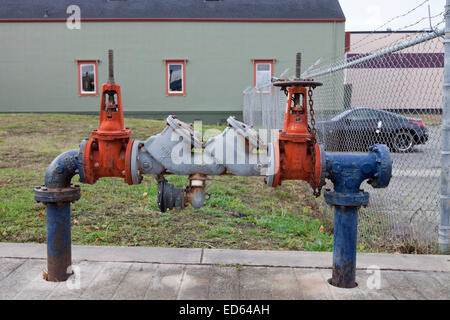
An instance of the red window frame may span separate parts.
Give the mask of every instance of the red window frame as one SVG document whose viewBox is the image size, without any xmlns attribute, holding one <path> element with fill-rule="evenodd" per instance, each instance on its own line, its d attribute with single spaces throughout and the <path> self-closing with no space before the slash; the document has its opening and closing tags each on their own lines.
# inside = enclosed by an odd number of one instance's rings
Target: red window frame
<svg viewBox="0 0 450 320">
<path fill-rule="evenodd" d="M 76 60 L 77 64 L 78 72 L 78 88 L 79 96 L 98 96 L 98 60 Z M 85 64 L 94 64 L 95 87 L 95 92 L 82 92 L 82 87 L 81 66 Z"/>
<path fill-rule="evenodd" d="M 275 59 L 253 59 L 253 86 L 256 87 L 257 81 L 257 65 L 260 64 L 270 64 L 271 66 L 271 77 L 273 77 L 274 73 L 274 65 Z"/>
<path fill-rule="evenodd" d="M 164 62 L 165 62 L 166 80 L 166 95 L 169 96 L 185 96 L 186 94 L 186 64 L 187 60 L 185 59 L 165 59 Z M 181 64 L 182 66 L 182 91 L 180 92 L 170 92 L 169 87 L 169 65 L 171 64 Z"/>
</svg>

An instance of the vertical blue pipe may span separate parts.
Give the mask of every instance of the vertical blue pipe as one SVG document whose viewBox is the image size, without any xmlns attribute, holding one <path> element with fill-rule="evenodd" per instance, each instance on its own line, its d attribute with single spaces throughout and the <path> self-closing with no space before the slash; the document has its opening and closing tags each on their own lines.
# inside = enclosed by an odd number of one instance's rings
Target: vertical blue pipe
<svg viewBox="0 0 450 320">
<path fill-rule="evenodd" d="M 356 268 L 357 231 L 357 224 L 358 220 L 357 215 L 358 212 L 357 207 L 353 207 L 335 206 L 334 221 L 334 234 L 333 257 L 333 267 L 331 284 L 338 287 L 347 288 L 352 288 L 356 286 L 355 278 Z"/>
<path fill-rule="evenodd" d="M 70 202 L 57 203 L 47 203 L 47 249 L 48 271 L 48 281 L 65 281 L 70 275 L 67 271 L 69 266 L 71 265 L 71 234 L 70 211 Z"/>
<path fill-rule="evenodd" d="M 385 188 L 389 184 L 392 168 L 392 161 L 388 147 L 384 145 L 374 145 L 369 148 L 369 154 L 342 154 L 324 153 L 325 165 L 321 165 L 325 170 L 324 177 L 332 181 L 335 190 L 325 190 L 324 195 L 325 201 L 330 205 L 334 206 L 334 234 L 333 257 L 332 285 L 343 288 L 353 288 L 357 286 L 355 281 L 356 275 L 357 226 L 358 222 L 358 209 L 362 206 L 367 206 L 369 202 L 369 194 L 360 189 L 361 183 L 366 180 L 375 188 Z"/>
</svg>

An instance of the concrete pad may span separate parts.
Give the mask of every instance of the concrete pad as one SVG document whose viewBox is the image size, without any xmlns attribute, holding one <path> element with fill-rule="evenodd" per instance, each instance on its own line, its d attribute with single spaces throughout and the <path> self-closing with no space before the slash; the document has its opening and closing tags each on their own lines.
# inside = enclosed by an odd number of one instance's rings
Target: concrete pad
<svg viewBox="0 0 450 320">
<path fill-rule="evenodd" d="M 156 275 L 157 271 L 158 265 L 154 264 L 138 263 L 133 264 L 125 277 L 118 287 L 112 299 L 125 300 L 139 300 L 144 299 L 148 289 L 152 282 L 153 277 Z"/>
<path fill-rule="evenodd" d="M 238 264 L 252 266 L 296 267 L 305 268 L 331 268 L 332 262 L 332 252 L 284 251 L 254 250 L 206 249 L 135 247 L 78 246 L 77 246 L 73 246 L 72 253 L 74 264 L 81 261 L 128 262 L 183 264 L 214 264 L 221 265 Z M 373 265 L 383 270 L 437 271 L 444 272 L 450 272 L 450 255 L 419 255 L 359 253 L 357 257 L 357 269 L 365 269 Z M 19 258 L 46 259 L 46 244 L 0 243 L 0 258 Z"/>
<path fill-rule="evenodd" d="M 359 253 L 357 256 L 357 269 L 365 269 L 372 265 L 374 265 L 384 270 L 396 270 L 433 271 L 450 272 L 450 255 L 425 255 L 403 254 L 388 254 L 366 253 Z"/>
<path fill-rule="evenodd" d="M 159 264 L 155 274 L 152 278 L 150 286 L 149 286 L 145 295 L 145 299 L 158 300 L 172 300 L 177 299 L 178 295 L 180 291 L 180 287 L 186 270 L 186 266 L 180 265 L 173 265 Z"/>
<path fill-rule="evenodd" d="M 230 267 L 210 266 L 210 276 L 211 280 L 209 288 L 208 299 L 227 300 L 234 300 L 239 299 L 239 270 L 235 267 Z"/>
<path fill-rule="evenodd" d="M 336 287 L 330 284 L 329 280 L 332 276 L 332 269 L 325 270 L 327 269 L 321 269 L 320 272 L 323 278 L 323 282 L 326 284 L 331 295 L 333 300 L 362 300 L 367 299 L 367 293 L 368 291 L 365 285 L 365 281 L 362 281 L 361 276 L 357 277 L 356 281 L 358 286 L 354 288 L 342 288 Z"/>
<path fill-rule="evenodd" d="M 196 249 L 101 247 L 73 246 L 78 255 L 74 259 L 73 269 L 75 273 L 68 281 L 59 283 L 46 282 L 42 278 L 42 271 L 46 269 L 46 247 L 41 244 L 10 244 L 0 243 L 0 299 L 184 299 L 189 300 L 222 299 L 232 300 L 243 299 L 253 300 L 294 299 L 450 299 L 450 283 L 449 256 L 437 255 L 414 255 L 358 254 L 357 288 L 351 289 L 336 288 L 326 281 L 331 277 L 331 253 L 241 250 L 210 250 Z M 380 279 L 379 286 L 374 288 L 374 279 Z"/>
<path fill-rule="evenodd" d="M 91 299 L 108 300 L 112 298 L 131 267 L 131 263 L 125 263 L 110 262 L 106 263 L 103 263 L 103 268 L 97 275 L 80 297 L 82 299 Z"/>
<path fill-rule="evenodd" d="M 26 243 L 8 243 L 2 242 L 0 245 L 0 258 L 13 258 L 36 259 L 46 259 L 47 257 L 46 248 L 46 244 Z"/>
<path fill-rule="evenodd" d="M 417 290 L 416 285 L 409 283 L 408 278 L 404 277 L 404 272 L 383 272 L 382 280 L 383 282 L 383 289 L 388 291 L 396 300 L 423 300 L 428 298 L 423 294 L 421 290 Z M 428 284 L 422 284 L 426 286 Z"/>
<path fill-rule="evenodd" d="M 9 276 L 12 272 L 18 268 L 27 261 L 24 259 L 4 258 L 5 259 L 1 259 L 0 270 L 0 281 L 4 279 Z"/>
<path fill-rule="evenodd" d="M 242 271 L 238 272 L 240 283 L 240 293 L 239 298 L 246 300 L 272 300 L 276 299 L 293 300 L 303 299 L 303 291 L 296 281 L 295 282 L 296 277 L 294 269 L 290 268 L 243 267 Z"/>
<path fill-rule="evenodd" d="M 270 286 L 265 279 L 268 275 L 268 270 L 264 267 L 243 267 L 239 273 L 239 299 L 248 300 L 252 300 L 256 299 L 263 300 L 267 300 L 271 299 L 271 290 Z"/>
<path fill-rule="evenodd" d="M 47 298 L 51 300 L 68 300 L 79 299 L 83 293 L 91 284 L 100 272 L 104 267 L 104 263 L 92 262 L 85 261 L 80 263 L 73 266 L 74 274 L 65 282 L 61 282 L 51 293 Z"/>
<path fill-rule="evenodd" d="M 209 289 L 213 281 L 212 277 L 211 266 L 202 266 L 198 265 L 196 266 L 187 266 L 182 281 L 180 285 L 180 289 L 178 294 L 177 299 L 186 300 L 204 300 L 209 298 Z"/>
<path fill-rule="evenodd" d="M 269 286 L 271 294 L 271 299 L 296 300 L 303 299 L 303 293 L 297 282 L 295 281 L 296 277 L 292 268 L 266 268 L 267 272 L 266 278 L 264 279 L 265 283 Z"/>
<path fill-rule="evenodd" d="M 401 272 L 405 280 L 409 283 L 427 299 L 438 300 L 448 300 L 450 297 L 448 296 L 450 292 L 450 274 L 431 272 L 422 273 L 412 272 Z"/>
<path fill-rule="evenodd" d="M 320 269 L 307 269 L 295 268 L 293 270 L 295 277 L 296 283 L 297 283 L 302 294 L 301 299 L 308 300 L 318 299 L 322 300 L 326 299 L 328 300 L 334 298 L 330 290 L 329 285 L 324 279 Z"/>
<path fill-rule="evenodd" d="M 41 260 L 36 260 L 28 259 L 22 264 L 12 272 L 7 277 L 0 281 L 0 299 L 14 299 L 16 295 L 22 292 L 26 286 L 40 277 L 42 278 L 42 273 L 45 267 L 45 261 Z"/>
<path fill-rule="evenodd" d="M 204 249 L 202 263 L 209 264 L 239 264 L 251 266 L 270 266 L 289 267 L 312 268 L 331 268 L 332 264 L 332 252 L 281 251 L 247 250 L 211 249 Z M 403 270 L 426 271 L 435 271 L 450 272 L 450 255 L 422 255 L 388 254 L 359 253 L 357 256 L 357 269 L 367 269 L 368 267 L 375 266 L 384 270 Z"/>
<path fill-rule="evenodd" d="M 332 256 L 330 252 L 315 252 L 293 251 L 279 251 L 257 250 L 241 250 L 219 249 L 204 249 L 204 251 L 202 263 L 209 264 L 220 264 L 224 265 L 231 264 L 239 264 L 249 266 L 268 266 L 291 267 L 321 267 L 326 268 L 331 266 L 332 260 Z"/>
<path fill-rule="evenodd" d="M 101 246 L 84 246 L 72 245 L 72 258 L 74 262 L 86 260 L 87 261 L 122 262 L 140 262 L 173 263 L 200 263 L 202 253 L 202 249 L 178 248 L 139 247 Z M 47 259 L 46 244 L 0 243 L 0 258 L 22 258 L 43 259 Z"/>
<path fill-rule="evenodd" d="M 23 285 L 22 290 L 15 295 L 14 299 L 23 300 L 28 300 L 45 299 L 53 292 L 55 288 L 62 284 L 58 282 L 54 282 L 46 281 L 43 277 L 42 270 L 46 269 L 46 262 L 44 261 L 34 260 L 33 262 L 38 264 L 40 266 L 39 270 L 32 279 Z"/>
</svg>

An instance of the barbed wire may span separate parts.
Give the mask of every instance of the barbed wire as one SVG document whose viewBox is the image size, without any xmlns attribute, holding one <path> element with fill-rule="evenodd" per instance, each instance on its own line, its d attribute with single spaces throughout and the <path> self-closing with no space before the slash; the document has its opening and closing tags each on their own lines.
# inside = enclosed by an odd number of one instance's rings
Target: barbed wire
<svg viewBox="0 0 450 320">
<path fill-rule="evenodd" d="M 373 36 L 379 30 L 395 20 L 405 17 L 417 10 L 430 1 L 426 0 L 402 14 L 396 16 L 390 19 L 369 33 L 364 37 L 351 45 L 351 50 L 354 51 L 362 47 L 367 46 L 384 39 L 391 37 L 399 31 L 407 31 L 407 29 L 412 27 L 427 19 L 433 19 L 446 14 L 445 10 L 432 16 L 427 15 L 421 18 L 417 21 L 399 28 L 395 31 L 375 38 L 367 42 L 360 43 Z M 387 48 L 396 44 L 407 41 L 412 38 L 422 36 L 423 33 L 431 32 L 435 32 L 435 29 L 445 21 L 443 20 L 433 26 L 433 30 L 425 29 L 418 30 L 413 33 L 407 33 L 402 37 L 396 39 L 386 44 L 382 45 Z M 343 57 L 341 53 L 327 58 L 321 57 L 321 63 L 315 66 L 309 66 L 313 68 L 309 72 L 320 70 L 324 66 L 334 64 L 338 64 L 342 62 L 338 59 Z M 366 51 L 365 54 L 373 52 L 371 51 Z M 378 46 L 376 50 L 381 49 Z"/>
<path fill-rule="evenodd" d="M 349 57 L 346 55 L 340 55 L 325 59 L 321 59 L 321 63 L 310 69 L 309 73 L 314 73 L 330 68 L 330 66 L 334 66 L 342 64 L 344 62 L 351 62 L 360 58 L 367 55 L 383 49 L 389 48 L 398 44 L 412 40 L 416 38 L 422 37 L 426 33 L 435 32 L 438 26 L 442 24 L 446 20 L 442 20 L 433 26 L 433 30 L 425 29 L 416 31 L 409 33 L 405 33 L 403 36 L 396 39 L 381 46 L 374 46 L 374 50 L 366 50 L 362 53 L 357 53 L 353 56 Z M 383 36 L 380 36 L 364 44 L 367 46 L 371 44 L 387 38 L 387 35 Z M 352 51 L 356 50 L 352 48 Z M 387 34 L 390 36 L 391 34 Z"/>
<path fill-rule="evenodd" d="M 395 31 L 391 33 L 387 33 L 386 35 L 375 40 L 372 40 L 368 42 L 360 44 L 358 47 L 357 44 L 364 40 L 368 38 L 376 32 L 374 31 L 370 33 L 365 37 L 354 44 L 352 46 L 352 50 L 355 50 L 368 45 L 379 40 L 384 39 L 390 37 L 397 32 L 395 32 Z M 440 13 L 430 17 L 426 16 L 411 24 L 406 25 L 396 30 L 397 31 L 404 31 L 409 28 L 414 26 L 425 20 L 435 18 L 443 14 L 444 14 L 445 11 L 441 11 Z M 423 29 L 418 31 L 429 32 L 433 30 L 426 29 Z"/>
<path fill-rule="evenodd" d="M 413 12 L 424 5 L 425 4 L 429 2 L 429 0 L 425 0 L 420 4 L 412 9 L 411 9 L 405 13 L 392 18 L 383 24 L 372 31 L 371 34 L 377 31 L 386 26 L 390 23 L 394 21 L 403 17 L 405 17 Z M 355 43 L 355 45 L 364 40 L 364 38 L 359 41 L 360 42 Z M 367 38 L 369 36 L 368 34 Z"/>
</svg>

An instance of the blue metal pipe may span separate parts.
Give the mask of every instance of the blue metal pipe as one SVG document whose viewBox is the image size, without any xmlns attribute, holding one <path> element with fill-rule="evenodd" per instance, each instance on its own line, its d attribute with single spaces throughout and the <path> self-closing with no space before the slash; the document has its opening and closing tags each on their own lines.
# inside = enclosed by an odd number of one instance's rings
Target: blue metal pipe
<svg viewBox="0 0 450 320">
<path fill-rule="evenodd" d="M 68 269 L 71 264 L 71 241 L 70 202 L 64 202 L 60 204 L 50 203 L 47 204 L 47 263 L 48 265 L 47 280 L 52 281 L 65 281 L 69 276 Z"/>
<path fill-rule="evenodd" d="M 357 286 L 355 279 L 356 271 L 357 229 L 357 213 L 359 207 L 368 205 L 369 199 L 369 194 L 360 189 L 361 183 L 366 180 L 375 188 L 383 188 L 388 186 L 391 176 L 392 166 L 392 162 L 389 150 L 385 145 L 376 145 L 369 147 L 369 154 L 339 154 L 325 153 L 323 156 L 325 163 L 322 167 L 325 169 L 324 176 L 332 181 L 335 190 L 326 190 L 324 194 L 325 201 L 330 205 L 335 206 L 334 221 L 333 270 L 331 284 L 338 287 L 347 288 L 352 288 Z"/>
<path fill-rule="evenodd" d="M 63 153 L 53 160 L 46 172 L 45 179 L 45 185 L 36 187 L 34 190 L 36 200 L 45 204 L 47 209 L 47 281 L 65 281 L 70 275 L 67 270 L 71 264 L 71 242 L 70 203 L 78 200 L 81 196 L 80 187 L 71 185 L 71 178 L 80 172 L 79 150 L 71 150 Z"/>
<path fill-rule="evenodd" d="M 332 283 L 334 286 L 346 288 L 352 288 L 356 286 L 355 276 L 356 272 L 356 259 L 357 237 L 357 208 L 353 207 L 335 206 L 334 223 L 334 235 L 333 258 L 333 266 Z"/>
</svg>

